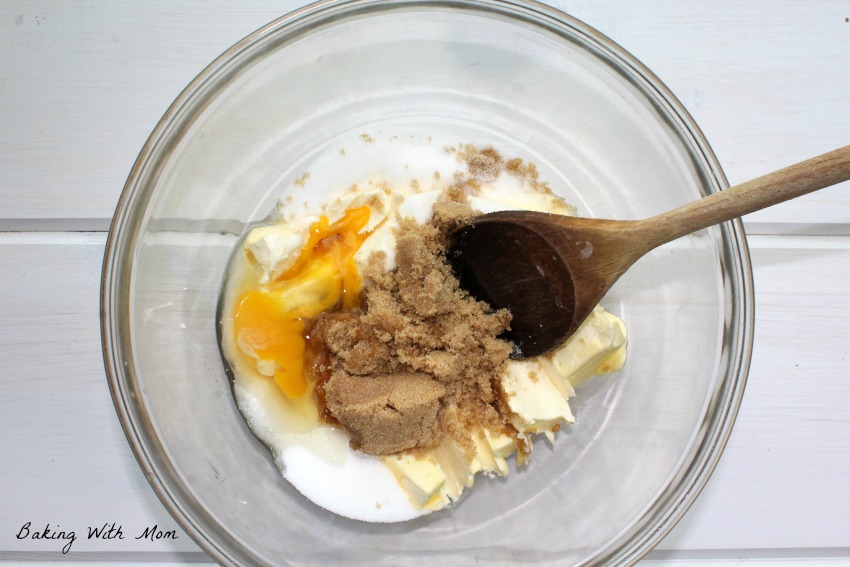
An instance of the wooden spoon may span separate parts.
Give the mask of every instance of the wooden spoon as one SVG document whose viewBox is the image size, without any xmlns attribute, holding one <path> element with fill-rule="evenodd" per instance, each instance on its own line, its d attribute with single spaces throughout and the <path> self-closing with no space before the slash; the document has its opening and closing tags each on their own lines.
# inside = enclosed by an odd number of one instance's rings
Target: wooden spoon
<svg viewBox="0 0 850 567">
<path fill-rule="evenodd" d="M 617 280 L 635 261 L 654 248 L 693 232 L 850 179 L 850 145 L 836 150 L 711 195 L 687 205 L 645 220 L 625 221 L 580 218 L 526 211 L 505 211 L 478 216 L 452 233 L 448 256 L 463 286 L 474 296 L 489 303 L 495 308 L 508 308 L 513 315 L 508 338 L 516 344 L 515 358 L 523 358 L 542 354 L 563 343 L 579 326 Z"/>
</svg>

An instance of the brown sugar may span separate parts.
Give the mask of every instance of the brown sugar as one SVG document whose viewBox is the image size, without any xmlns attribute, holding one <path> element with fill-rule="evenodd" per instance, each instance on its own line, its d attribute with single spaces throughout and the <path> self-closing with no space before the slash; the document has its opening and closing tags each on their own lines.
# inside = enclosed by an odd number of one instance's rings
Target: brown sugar
<svg viewBox="0 0 850 567">
<path fill-rule="evenodd" d="M 506 310 L 494 311 L 487 304 L 476 300 L 461 288 L 445 257 L 447 231 L 474 214 L 465 197 L 476 190 L 480 182 L 493 179 L 501 172 L 529 175 L 517 161 L 505 162 L 496 150 L 462 146 L 457 154 L 468 165 L 468 173 L 458 175 L 434 207 L 433 221 L 421 226 L 409 219 L 403 220 L 396 236 L 396 271 L 386 272 L 384 253 L 372 253 L 364 270 L 361 311 L 323 313 L 315 322 L 309 338 L 323 354 L 313 368 L 317 381 L 317 399 L 324 405 L 323 414 L 344 426 L 351 436 L 351 446 L 373 455 L 385 455 L 411 449 L 435 447 L 447 435 L 471 456 L 475 447 L 470 432 L 478 426 L 496 433 L 514 433 L 500 383 L 513 346 L 499 337 L 510 325 L 510 315 Z"/>
<path fill-rule="evenodd" d="M 389 454 L 409 449 L 434 445 L 441 436 L 438 419 L 440 400 L 445 393 L 445 387 L 425 373 L 356 376 L 337 370 L 324 385 L 325 398 L 327 407 L 337 421 L 351 433 L 351 446 L 369 454 Z"/>
<path fill-rule="evenodd" d="M 471 177 L 481 180 L 487 181 L 495 179 L 505 168 L 502 156 L 494 149 L 490 147 L 479 150 L 473 146 L 463 146 L 461 150 L 460 156 L 467 164 Z"/>
<path fill-rule="evenodd" d="M 403 222 L 397 238 L 396 271 L 385 271 L 383 253 L 372 254 L 363 275 L 363 312 L 338 312 L 321 315 L 312 329 L 311 340 L 318 341 L 327 352 L 323 374 L 331 377 L 319 385 L 328 413 L 351 433 L 352 446 L 366 453 L 384 455 L 411 448 L 435 446 L 446 434 L 451 434 L 463 448 L 473 450 L 468 428 L 477 424 L 499 432 L 507 429 L 498 384 L 511 351 L 511 344 L 497 337 L 509 326 L 510 316 L 506 311 L 493 312 L 487 304 L 475 300 L 462 290 L 444 257 L 445 237 L 434 225 L 419 226 L 408 220 Z"/>
</svg>

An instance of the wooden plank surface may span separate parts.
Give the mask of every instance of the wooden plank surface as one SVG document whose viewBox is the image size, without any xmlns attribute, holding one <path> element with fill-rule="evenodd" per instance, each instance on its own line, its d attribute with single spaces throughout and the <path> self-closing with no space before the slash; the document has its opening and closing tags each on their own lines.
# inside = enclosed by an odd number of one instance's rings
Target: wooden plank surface
<svg viewBox="0 0 850 567">
<path fill-rule="evenodd" d="M 55 0 L 18 1 L 0 3 L 0 202 L 7 227 L 33 226 L 56 229 L 101 229 L 111 214 L 133 161 L 161 115 L 186 84 L 221 52 L 248 33 L 301 4 L 299 0 L 255 1 L 243 3 L 157 0 L 141 3 L 124 1 L 67 3 Z M 848 143 L 850 128 L 850 26 L 846 0 L 759 2 L 644 2 L 550 0 L 552 4 L 595 26 L 639 58 L 673 90 L 700 124 L 733 184 Z M 771 231 L 768 222 L 803 224 L 802 232 L 815 232 L 825 223 L 831 232 L 842 231 L 850 219 L 850 186 L 846 184 L 749 217 L 757 231 Z"/>
<path fill-rule="evenodd" d="M 739 183 L 850 142 L 850 11 L 845 1 L 787 1 L 768 2 L 724 0 L 719 2 L 639 2 L 634 0 L 604 5 L 596 2 L 565 3 L 571 14 L 593 25 L 631 52 L 656 74 L 678 96 L 700 126 L 714 150 L 731 184 Z M 760 231 L 769 230 L 765 223 L 850 223 L 850 184 L 846 184 L 748 216 L 747 223 L 758 223 Z"/>
<path fill-rule="evenodd" d="M 743 404 L 726 452 L 698 502 L 659 549 L 711 549 L 832 548 L 850 553 L 850 418 L 844 408 L 850 401 L 850 370 L 847 365 L 850 330 L 850 290 L 845 283 L 850 277 L 850 242 L 845 238 L 791 238 L 761 237 L 751 239 L 756 295 L 756 322 L 753 360 Z"/>
<path fill-rule="evenodd" d="M 88 564 L 187 564 L 207 559 L 161 506 L 137 465 L 117 421 L 103 373 L 98 322 L 98 291 L 105 233 L 108 223 L 129 169 L 155 123 L 184 86 L 222 51 L 255 29 L 301 4 L 300 0 L 232 2 L 191 0 L 111 1 L 10 0 L 0 4 L 0 406 L 0 559 L 31 566 L 61 558 Z M 850 306 L 850 183 L 841 185 L 745 218 L 752 238 L 757 298 L 755 351 L 747 392 L 728 449 L 702 495 L 676 528 L 650 555 L 647 565 L 847 565 L 850 559 L 850 371 L 847 366 Z M 678 96 L 706 134 L 731 183 L 736 183 L 850 142 L 850 7 L 846 0 L 751 2 L 550 1 L 598 29 L 643 61 Z M 37 530 L 120 523 L 128 536 L 119 541 L 76 541 L 71 556 L 60 556 L 57 542 L 15 538 L 27 521 Z M 176 532 L 177 540 L 137 540 L 134 535 L 153 525 Z"/>
<path fill-rule="evenodd" d="M 78 541 L 73 550 L 82 561 L 133 559 L 165 561 L 198 551 L 161 506 L 135 463 L 114 412 L 102 368 L 97 310 L 100 265 L 104 234 L 0 234 L 0 353 L 0 396 L 4 406 L 0 418 L 0 502 L 0 559 L 42 558 L 58 549 L 55 541 L 16 540 L 15 535 L 27 521 L 34 527 L 49 523 L 56 529 L 116 522 L 133 535 L 151 525 L 177 530 L 178 540 Z M 729 446 L 702 496 L 651 557 L 673 559 L 700 557 L 761 557 L 782 550 L 798 555 L 850 557 L 850 428 L 846 408 L 850 401 L 846 338 L 850 333 L 850 293 L 844 283 L 850 275 L 850 238 L 753 238 L 757 301 L 755 353 L 747 391 Z"/>
<path fill-rule="evenodd" d="M 0 468 L 2 513 L 0 517 L 0 553 L 11 551 L 57 551 L 57 542 L 16 538 L 24 524 L 31 522 L 32 531 L 41 530 L 48 522 L 54 531 L 74 529 L 80 537 L 71 551 L 81 552 L 98 550 L 97 542 L 84 541 L 81 534 L 86 527 L 116 522 L 125 526 L 126 537 L 115 551 L 196 551 L 194 544 L 184 535 L 166 545 L 133 539 L 150 524 L 173 530 L 177 527 L 149 487 L 119 425 L 106 382 L 99 344 L 99 295 L 100 269 L 105 239 L 104 234 L 6 234 L 0 237 L 0 311 L 3 315 L 0 325 L 0 397 L 3 401 L 0 430 Z"/>
</svg>

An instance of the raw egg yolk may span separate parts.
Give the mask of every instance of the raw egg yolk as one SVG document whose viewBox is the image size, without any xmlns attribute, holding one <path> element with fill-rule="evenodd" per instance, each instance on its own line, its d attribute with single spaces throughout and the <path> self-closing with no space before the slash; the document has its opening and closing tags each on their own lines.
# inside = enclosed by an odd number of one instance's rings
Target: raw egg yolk
<svg viewBox="0 0 850 567">
<path fill-rule="evenodd" d="M 323 312 L 336 309 L 350 310 L 359 307 L 361 279 L 353 256 L 370 233 L 361 232 L 369 221 L 370 209 L 365 206 L 347 210 L 341 219 L 331 224 L 325 215 L 311 226 L 309 239 L 294 264 L 266 288 L 248 291 L 241 297 L 234 318 L 234 331 L 239 349 L 253 361 L 257 371 L 266 376 L 272 376 L 284 393 L 291 398 L 300 397 L 307 389 L 308 383 L 304 373 L 304 319 L 315 317 Z"/>
</svg>

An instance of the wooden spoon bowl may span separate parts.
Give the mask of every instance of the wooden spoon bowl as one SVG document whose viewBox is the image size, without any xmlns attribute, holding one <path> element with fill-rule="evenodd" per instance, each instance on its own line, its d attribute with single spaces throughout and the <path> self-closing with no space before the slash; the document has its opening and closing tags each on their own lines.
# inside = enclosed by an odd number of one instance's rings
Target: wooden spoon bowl
<svg viewBox="0 0 850 567">
<path fill-rule="evenodd" d="M 515 357 L 522 358 L 543 354 L 561 344 L 576 330 L 617 280 L 635 261 L 654 248 L 693 232 L 850 179 L 850 146 L 833 151 L 709 196 L 669 212 L 641 221 L 622 221 L 582 218 L 526 211 L 504 211 L 478 216 L 452 234 L 448 256 L 462 285 L 475 297 L 488 302 L 493 308 L 507 308 L 513 316 L 508 337 L 516 344 Z"/>
</svg>

